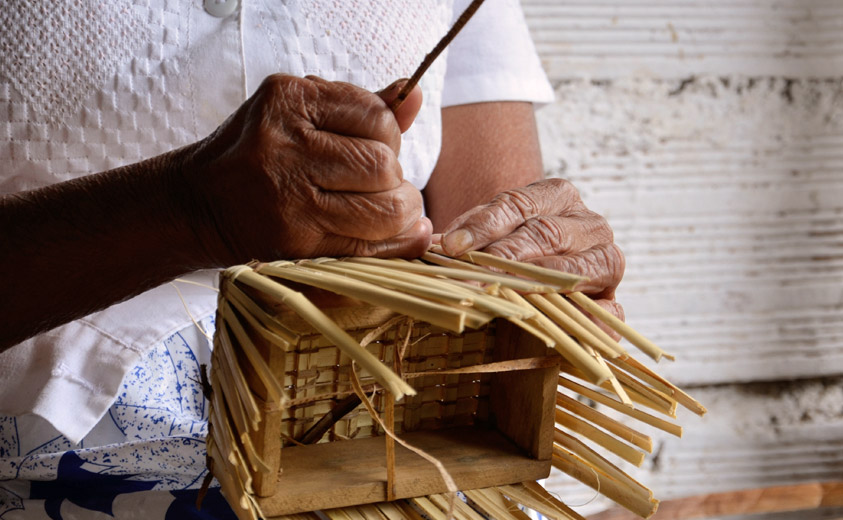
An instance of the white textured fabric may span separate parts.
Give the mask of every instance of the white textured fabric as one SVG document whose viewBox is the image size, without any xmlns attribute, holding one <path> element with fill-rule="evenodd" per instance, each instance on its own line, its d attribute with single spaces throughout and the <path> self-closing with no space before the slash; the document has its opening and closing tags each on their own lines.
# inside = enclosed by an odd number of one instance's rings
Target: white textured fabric
<svg viewBox="0 0 843 520">
<path fill-rule="evenodd" d="M 241 10 L 226 18 L 215 18 L 203 10 L 201 1 L 157 0 L 113 0 L 106 3 L 80 0 L 31 0 L 4 11 L 0 20 L 0 128 L 0 194 L 35 188 L 145 159 L 206 137 L 244 100 L 243 83 L 252 93 L 266 75 L 279 72 L 297 75 L 315 74 L 330 80 L 347 81 L 371 90 L 383 88 L 400 76 L 408 76 L 465 5 L 454 7 L 453 0 L 241 0 Z M 17 414 L 33 413 L 42 416 L 74 443 L 93 427 L 117 395 L 121 379 L 139 359 L 170 334 L 191 324 L 176 291 L 165 286 L 30 340 L 0 355 L 0 413 Z M 426 97 L 418 119 L 404 137 L 400 158 L 406 178 L 420 188 L 425 185 L 438 157 L 441 134 L 440 114 L 443 90 L 463 104 L 492 98 L 546 102 L 550 91 L 530 43 L 516 0 L 488 0 L 467 29 L 476 28 L 431 68 L 420 84 Z M 192 314 L 199 319 L 213 311 L 216 297 L 212 290 L 183 288 Z M 486 63 L 495 63 L 493 81 L 474 84 Z M 215 273 L 197 273 L 194 279 L 213 284 Z M 501 61 L 501 51 L 527 54 Z M 446 86 L 446 65 L 456 87 Z M 503 69 L 523 64 L 508 75 Z M 496 81 L 503 86 L 495 96 Z"/>
<path fill-rule="evenodd" d="M 27 106 L 34 112 L 30 116 L 53 122 L 60 122 L 79 106 L 90 91 L 103 85 L 134 52 L 139 43 L 146 39 L 148 27 L 141 22 L 136 11 L 129 6 L 116 3 L 103 3 L 96 6 L 100 12 L 100 16 L 91 16 L 92 1 L 72 0 L 56 4 L 27 0 L 23 0 L 0 10 L 0 23 L 4 36 L 0 42 L 0 72 L 27 101 Z M 124 38 L 125 33 L 136 34 L 138 38 Z M 89 36 L 83 40 L 77 37 L 80 32 Z M 32 24 L 33 20 L 42 20 L 46 23 Z"/>
<path fill-rule="evenodd" d="M 554 96 L 552 87 L 545 77 L 521 9 L 517 1 L 505 0 L 486 0 L 472 19 L 457 36 L 451 44 L 442 100 L 442 106 L 481 102 L 519 100 L 542 104 L 551 102 Z M 455 11 L 464 9 L 471 0 L 456 0 Z"/>
</svg>

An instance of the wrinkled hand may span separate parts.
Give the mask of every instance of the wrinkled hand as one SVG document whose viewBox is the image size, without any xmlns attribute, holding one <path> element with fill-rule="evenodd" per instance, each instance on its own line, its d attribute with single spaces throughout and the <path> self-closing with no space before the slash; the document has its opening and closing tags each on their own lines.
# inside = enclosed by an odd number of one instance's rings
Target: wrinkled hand
<svg viewBox="0 0 843 520">
<path fill-rule="evenodd" d="M 524 187 L 504 192 L 495 197 L 490 203 L 473 208 L 454 220 L 443 232 L 441 242 L 446 252 L 452 255 L 459 255 L 471 250 L 480 250 L 506 258 L 533 263 L 541 266 L 588 277 L 589 281 L 580 285 L 578 289 L 594 298 L 597 302 L 623 319 L 623 308 L 614 301 L 615 290 L 623 275 L 625 264 L 623 253 L 613 242 L 613 233 L 605 218 L 587 209 L 572 183 L 561 179 L 546 179 Z"/>
<path fill-rule="evenodd" d="M 422 195 L 403 176 L 397 159 L 403 130 L 410 126 L 421 104 L 421 91 L 415 91 L 394 115 L 386 105 L 398 92 L 396 84 L 377 95 L 346 83 L 330 82 L 315 77 L 299 78 L 276 74 L 267 78 L 253 95 L 207 139 L 198 144 L 183 168 L 191 193 L 186 194 L 201 248 L 214 265 L 225 266 L 256 259 L 267 260 L 347 255 L 416 257 L 429 246 L 432 226 L 422 215 Z"/>
</svg>

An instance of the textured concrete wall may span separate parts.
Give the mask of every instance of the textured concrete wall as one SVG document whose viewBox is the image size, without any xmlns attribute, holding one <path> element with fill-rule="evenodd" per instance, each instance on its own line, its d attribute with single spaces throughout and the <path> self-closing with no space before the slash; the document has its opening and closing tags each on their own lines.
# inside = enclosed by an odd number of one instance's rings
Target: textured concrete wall
<svg viewBox="0 0 843 520">
<path fill-rule="evenodd" d="M 839 377 L 843 374 L 843 15 L 843 1 L 714 0 L 522 0 L 544 66 L 556 88 L 557 101 L 537 112 L 547 174 L 569 178 L 579 187 L 588 205 L 608 218 L 628 259 L 627 274 L 617 297 L 626 305 L 628 321 L 677 357 L 675 364 L 659 364 L 658 371 L 703 397 L 712 412 L 702 420 L 685 415 L 686 439 L 658 441 L 659 456 L 637 475 L 663 498 L 720 490 L 830 478 L 843 476 L 843 396 Z M 574 502 L 586 500 L 593 493 L 576 489 L 555 476 L 549 483 Z"/>
</svg>

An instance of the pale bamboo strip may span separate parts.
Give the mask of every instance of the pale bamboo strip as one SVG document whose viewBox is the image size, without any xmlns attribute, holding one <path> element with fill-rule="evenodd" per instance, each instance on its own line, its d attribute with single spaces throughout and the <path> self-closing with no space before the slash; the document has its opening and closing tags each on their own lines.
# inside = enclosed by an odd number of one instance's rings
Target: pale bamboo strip
<svg viewBox="0 0 843 520">
<path fill-rule="evenodd" d="M 505 505 L 501 505 L 495 501 L 486 496 L 479 488 L 475 490 L 468 490 L 464 491 L 465 496 L 474 503 L 477 508 L 488 517 L 497 520 L 521 520 L 514 518 L 512 514 L 507 510 Z"/>
<path fill-rule="evenodd" d="M 230 337 L 225 327 L 221 325 L 217 329 L 215 336 L 217 340 L 218 349 L 222 354 L 223 358 L 223 362 L 215 365 L 216 369 L 227 373 L 234 385 L 235 389 L 235 394 L 239 397 L 250 420 L 253 430 L 257 431 L 261 420 L 261 412 L 247 381 L 240 366 Z"/>
<path fill-rule="evenodd" d="M 704 415 L 707 411 L 704 406 L 685 392 L 644 365 L 639 361 L 630 357 L 625 359 L 619 358 L 613 361 L 616 365 L 655 387 L 674 398 L 677 402 L 698 415 Z"/>
<path fill-rule="evenodd" d="M 563 312 L 601 341 L 605 345 L 616 352 L 622 357 L 628 355 L 627 351 L 601 328 L 578 309 L 569 301 L 561 295 L 557 294 L 549 294 L 546 298 Z"/>
<path fill-rule="evenodd" d="M 254 472 L 265 474 L 269 474 L 275 471 L 259 456 L 250 436 L 247 435 L 241 438 L 244 442 L 244 451 L 249 461 L 250 466 Z"/>
<path fill-rule="evenodd" d="M 649 453 L 652 453 L 653 445 L 651 438 L 615 420 L 584 404 L 561 393 L 557 393 L 556 404 L 611 433 L 625 441 L 644 450 Z"/>
<path fill-rule="evenodd" d="M 336 274 L 350 277 L 382 287 L 396 290 L 420 297 L 453 305 L 469 306 L 472 302 L 465 294 L 452 290 L 448 290 L 419 280 L 420 276 L 412 276 L 412 273 L 402 272 L 406 277 L 402 279 L 395 277 L 384 276 L 385 269 L 380 269 L 378 273 L 367 272 L 360 269 L 354 269 L 365 266 L 337 260 L 329 262 L 303 262 L 298 265 L 317 270 L 324 270 Z"/>
<path fill-rule="evenodd" d="M 387 501 L 391 501 L 395 500 L 395 444 L 394 440 L 391 436 L 387 435 L 385 440 L 386 456 L 387 482 L 386 480 Z M 395 418 L 394 399 L 390 399 L 388 392 L 384 397 L 386 401 L 385 406 L 385 423 L 391 431 L 394 431 Z"/>
<path fill-rule="evenodd" d="M 490 503 L 494 503 L 496 507 L 500 510 L 506 511 L 511 517 L 520 520 L 530 520 L 530 517 L 515 504 L 502 495 L 496 488 L 484 488 L 476 490 L 476 491 L 487 499 Z"/>
<path fill-rule="evenodd" d="M 632 407 L 633 403 L 631 399 L 621 383 L 618 380 L 616 376 L 612 372 L 612 376 L 607 380 L 616 395 L 624 405 Z M 604 359 L 596 353 L 594 351 L 591 347 L 585 346 L 586 350 L 604 367 L 611 372 L 611 370 Z"/>
<path fill-rule="evenodd" d="M 471 329 L 480 329 L 494 319 L 494 316 L 473 307 L 465 307 L 460 310 L 465 314 L 465 326 Z"/>
<path fill-rule="evenodd" d="M 356 505 L 351 507 L 347 507 L 343 509 L 347 515 L 348 520 L 367 520 L 365 516 Z"/>
<path fill-rule="evenodd" d="M 409 499 L 420 508 L 422 512 L 432 520 L 449 520 L 449 517 L 442 510 L 437 507 L 426 497 L 422 496 Z"/>
<path fill-rule="evenodd" d="M 577 513 L 548 492 L 547 490 L 536 482 L 531 481 L 527 481 L 520 484 L 520 486 L 527 490 L 530 493 L 540 499 L 551 501 L 556 503 L 557 507 L 567 512 L 572 518 L 572 520 L 587 520 Z"/>
<path fill-rule="evenodd" d="M 232 412 L 231 402 L 239 404 L 239 399 L 235 396 L 228 395 L 227 392 L 223 392 L 222 401 L 218 401 L 218 406 L 223 406 L 220 411 L 228 412 L 223 417 L 230 417 L 234 418 L 235 428 L 231 428 L 231 422 L 225 421 L 217 427 L 222 427 L 226 438 L 230 439 L 234 442 L 239 441 L 245 454 L 253 473 L 272 473 L 273 469 L 269 467 L 257 453 L 248 431 L 246 424 L 239 424 L 236 419 L 237 415 Z M 216 381 L 216 388 L 220 388 L 221 381 L 214 377 L 220 372 L 212 373 L 212 381 Z"/>
<path fill-rule="evenodd" d="M 382 385 L 400 400 L 403 395 L 415 395 L 415 391 L 405 382 L 392 371 L 386 367 L 373 355 L 361 346 L 352 337 L 329 318 L 311 302 L 301 294 L 250 270 L 242 270 L 236 275 L 238 280 L 275 297 L 282 303 L 286 304 L 300 316 L 305 319 L 346 355 L 355 361 L 376 379 Z"/>
<path fill-rule="evenodd" d="M 630 463 L 640 467 L 644 460 L 644 453 L 640 451 L 620 440 L 602 431 L 590 424 L 575 416 L 557 408 L 555 411 L 555 420 L 557 424 L 562 426 L 591 440 L 607 450 Z"/>
<path fill-rule="evenodd" d="M 432 245 L 430 249 L 421 258 L 426 262 L 445 267 L 462 269 L 475 271 L 476 272 L 488 272 L 488 269 L 476 264 L 460 260 L 456 258 L 446 255 L 440 246 Z"/>
<path fill-rule="evenodd" d="M 248 432 L 244 430 L 235 432 L 231 427 L 230 421 L 225 421 L 223 425 L 225 436 L 235 442 L 238 440 L 242 446 L 242 452 L 245 452 L 246 457 L 253 472 L 267 474 L 274 471 L 258 454 L 254 445 Z M 226 407 L 221 410 L 227 411 L 226 417 L 231 417 L 232 415 L 229 404 L 229 397 L 224 395 L 222 405 Z M 238 402 L 236 396 L 230 401 Z M 239 434 L 235 438 L 235 433 Z"/>
<path fill-rule="evenodd" d="M 226 301 L 231 304 L 248 323 L 253 330 L 269 343 L 278 347 L 285 351 L 290 348 L 291 342 L 283 336 L 278 334 L 273 330 L 272 326 L 259 319 L 255 313 L 257 305 L 252 301 L 252 305 L 245 304 L 237 297 L 228 297 Z M 232 287 L 237 290 L 234 283 L 226 284 L 227 288 L 227 292 L 233 293 Z M 248 300 L 248 296 L 240 291 L 244 298 Z"/>
<path fill-rule="evenodd" d="M 647 370 L 640 370 L 647 367 L 637 367 L 629 363 L 630 360 L 635 361 L 630 356 L 625 359 L 615 359 L 611 361 L 615 367 L 628 373 L 632 376 L 637 378 L 661 392 L 673 398 L 675 393 L 672 385 L 668 384 L 664 380 Z"/>
<path fill-rule="evenodd" d="M 501 283 L 485 283 L 481 285 L 477 285 L 481 282 L 461 281 L 462 280 L 449 279 L 448 283 L 452 284 L 473 292 L 484 293 L 491 296 L 500 296 Z"/>
<path fill-rule="evenodd" d="M 355 257 L 347 260 L 348 261 L 396 268 L 413 272 L 428 274 L 463 280 L 473 280 L 488 283 L 498 283 L 503 287 L 508 287 L 512 289 L 527 292 L 538 292 L 542 293 L 557 292 L 559 288 L 506 275 L 499 274 L 488 271 L 483 272 L 408 262 L 396 262 L 389 260 L 374 258 Z"/>
<path fill-rule="evenodd" d="M 266 328 L 282 338 L 291 345 L 296 344 L 299 338 L 299 335 L 288 329 L 256 302 L 233 282 L 233 280 L 226 279 L 223 284 L 223 296 L 235 303 L 238 303 L 244 309 L 243 314 L 247 313 L 253 315 Z"/>
<path fill-rule="evenodd" d="M 232 464 L 236 471 L 246 493 L 247 497 L 254 494 L 254 490 L 252 484 L 254 479 L 248 469 L 246 461 L 241 451 L 235 446 L 233 446 L 232 456 L 236 459 Z"/>
<path fill-rule="evenodd" d="M 220 444 L 220 446 L 227 457 L 226 460 L 236 471 L 240 481 L 243 485 L 243 489 L 249 494 L 253 493 L 252 485 L 252 478 L 247 469 L 245 460 L 240 452 L 237 441 L 229 424 L 225 419 L 226 418 L 224 405 L 221 399 L 218 395 L 211 395 L 216 400 L 216 405 L 211 410 L 215 415 L 216 420 L 215 425 L 215 437 Z"/>
<path fill-rule="evenodd" d="M 630 408 L 615 400 L 610 397 L 562 377 L 558 378 L 558 384 L 594 401 L 609 407 L 617 411 L 627 415 L 639 421 L 669 433 L 678 437 L 682 437 L 682 427 L 678 425 L 651 415 L 639 410 Z"/>
<path fill-rule="evenodd" d="M 545 491 L 545 494 L 538 494 L 532 489 L 526 487 L 522 484 L 497 486 L 497 490 L 514 502 L 530 509 L 550 518 L 555 518 L 561 520 L 585 520 L 584 518 Z"/>
<path fill-rule="evenodd" d="M 547 348 L 555 348 L 556 342 L 549 336 L 543 332 L 537 327 L 532 325 L 526 321 L 515 318 L 508 318 L 508 320 L 544 343 Z"/>
<path fill-rule="evenodd" d="M 323 511 L 330 520 L 352 520 L 352 517 L 348 513 L 346 508 L 336 508 Z"/>
<path fill-rule="evenodd" d="M 574 454 L 595 468 L 601 474 L 613 479 L 619 483 L 629 488 L 630 492 L 644 499 L 649 500 L 653 498 L 653 494 L 651 490 L 634 479 L 615 465 L 610 462 L 580 440 L 560 430 L 556 429 L 554 433 L 554 443 Z"/>
<path fill-rule="evenodd" d="M 455 503 L 454 513 L 457 520 L 487 520 L 462 500 L 456 500 Z M 449 498 L 442 494 L 435 494 L 427 496 L 437 507 L 446 512 L 449 506 Z"/>
<path fill-rule="evenodd" d="M 394 503 L 386 502 L 381 502 L 374 505 L 388 520 L 404 520 L 407 518 L 401 511 Z"/>
<path fill-rule="evenodd" d="M 566 296 L 575 302 L 582 308 L 607 325 L 629 341 L 643 352 L 658 362 L 663 356 L 673 360 L 673 355 L 668 354 L 649 340 L 599 305 L 590 298 L 582 293 L 578 292 L 572 292 Z"/>
<path fill-rule="evenodd" d="M 646 499 L 630 491 L 628 487 L 607 476 L 600 478 L 600 472 L 581 458 L 555 445 L 552 464 L 558 469 L 585 484 L 624 507 L 644 518 L 649 518 L 657 509 L 658 501 L 651 499 Z"/>
<path fill-rule="evenodd" d="M 343 267 L 347 269 L 359 270 L 395 279 L 412 281 L 422 284 L 439 287 L 444 290 L 449 290 L 462 295 L 466 298 L 472 300 L 478 295 L 490 295 L 484 288 L 456 280 L 443 278 L 436 276 L 411 272 L 406 270 L 395 269 L 346 261 L 342 261 Z"/>
<path fill-rule="evenodd" d="M 218 370 L 212 371 L 211 379 L 212 385 L 216 393 L 221 393 L 223 399 L 227 406 L 228 415 L 235 424 L 239 437 L 247 436 L 250 428 L 253 424 L 248 417 L 241 400 L 228 378 L 226 367 L 220 366 Z M 220 355 L 215 352 L 212 356 L 212 362 L 218 364 Z"/>
<path fill-rule="evenodd" d="M 365 504 L 356 507 L 362 514 L 365 520 L 390 520 L 382 513 L 372 504 Z"/>
<path fill-rule="evenodd" d="M 596 384 L 600 384 L 611 376 L 611 372 L 603 367 L 579 345 L 542 313 L 536 315 L 534 323 L 557 343 L 554 348 L 567 360 L 588 375 L 588 379 Z M 530 303 L 510 288 L 503 288 L 502 293 L 508 300 L 523 306 L 530 306 Z"/>
<path fill-rule="evenodd" d="M 670 396 L 636 379 L 614 366 L 609 368 L 618 380 L 627 387 L 632 389 L 639 393 L 646 396 L 653 401 L 662 403 L 666 406 L 674 413 L 678 402 Z"/>
<path fill-rule="evenodd" d="M 246 496 L 242 483 L 237 480 L 236 472 L 226 470 L 226 465 L 221 463 L 225 460 L 220 453 L 216 444 L 212 442 L 208 442 L 206 448 L 213 460 L 219 461 L 223 471 L 215 471 L 214 475 L 221 484 L 221 490 L 239 520 L 259 520 L 256 511 L 251 507 L 251 503 Z"/>
<path fill-rule="evenodd" d="M 467 260 L 475 264 L 497 268 L 511 273 L 557 286 L 564 292 L 573 291 L 577 285 L 589 279 L 585 277 L 548 268 L 524 262 L 515 261 L 478 251 L 473 251 L 460 256 L 460 260 Z"/>
<path fill-rule="evenodd" d="M 224 414 L 224 407 L 223 398 L 215 393 L 211 397 L 211 401 L 212 405 L 209 410 L 209 419 L 214 428 L 214 436 L 222 451 L 226 456 L 226 461 L 230 464 L 234 464 L 236 460 L 232 454 L 235 448 L 232 443 L 236 443 L 236 439 L 230 435 L 230 429 L 226 428 L 227 418 Z M 212 374 L 212 384 L 214 384 L 214 374 Z"/>
<path fill-rule="evenodd" d="M 272 405 L 282 407 L 287 400 L 286 394 L 257 348 L 238 317 L 226 301 L 222 299 L 218 307 L 218 312 L 222 319 L 222 326 L 228 325 L 238 342 L 238 347 L 245 354 L 256 374 L 263 384 L 267 392 L 267 401 Z"/>
<path fill-rule="evenodd" d="M 343 268 L 352 271 L 360 271 L 373 274 L 387 278 L 435 288 L 439 291 L 449 292 L 467 302 L 473 307 L 485 312 L 490 312 L 496 316 L 506 316 L 513 315 L 522 316 L 526 314 L 533 315 L 533 311 L 528 313 L 523 309 L 507 301 L 490 294 L 480 288 L 466 285 L 457 281 L 401 270 L 343 261 L 336 261 L 342 264 Z"/>
<path fill-rule="evenodd" d="M 526 358 L 509 360 L 469 366 L 453 369 L 443 369 L 420 372 L 413 372 L 405 373 L 404 376 L 408 379 L 425 376 L 436 375 L 457 375 L 466 374 L 506 372 L 526 370 L 541 368 L 548 368 L 558 366 L 559 358 L 550 356 L 542 356 L 544 357 Z"/>
<path fill-rule="evenodd" d="M 285 279 L 324 289 L 339 294 L 352 297 L 371 304 L 388 308 L 395 311 L 458 333 L 463 331 L 466 314 L 459 309 L 413 296 L 382 288 L 370 283 L 334 274 L 293 265 L 286 267 L 280 267 L 273 264 L 263 264 L 257 268 L 257 273 Z"/>
<path fill-rule="evenodd" d="M 642 394 L 634 389 L 627 387 L 625 390 L 633 402 L 644 406 L 675 419 L 675 415 L 676 401 L 660 399 L 656 401 L 652 399 L 647 395 Z M 562 360 L 560 368 L 560 372 L 570 375 L 583 381 L 590 382 L 587 375 L 566 360 Z M 607 383 L 598 385 L 610 392 L 613 392 L 613 388 Z"/>
<path fill-rule="evenodd" d="M 583 344 L 588 345 L 594 348 L 606 357 L 611 359 L 621 354 L 607 345 L 579 323 L 565 313 L 556 305 L 550 301 L 549 295 L 533 294 L 529 294 L 524 297 L 532 303 L 566 331 L 566 332 L 575 337 Z M 557 294 L 553 295 L 562 298 Z"/>
<path fill-rule="evenodd" d="M 349 520 L 370 520 L 370 518 L 363 509 L 360 505 L 356 505 L 343 508 L 347 515 Z M 376 516 L 375 519 L 382 520 Z"/>
<path fill-rule="evenodd" d="M 676 402 L 674 401 L 668 403 L 656 402 L 647 395 L 642 394 L 635 390 L 627 387 L 626 391 L 634 403 L 642 405 L 667 416 L 673 419 L 677 419 L 676 412 Z M 611 390 L 611 389 L 604 385 L 604 388 Z"/>
<path fill-rule="evenodd" d="M 429 520 L 424 517 L 417 512 L 415 508 L 410 505 L 408 500 L 400 500 L 393 503 L 400 509 L 402 515 L 401 520 Z"/>
</svg>

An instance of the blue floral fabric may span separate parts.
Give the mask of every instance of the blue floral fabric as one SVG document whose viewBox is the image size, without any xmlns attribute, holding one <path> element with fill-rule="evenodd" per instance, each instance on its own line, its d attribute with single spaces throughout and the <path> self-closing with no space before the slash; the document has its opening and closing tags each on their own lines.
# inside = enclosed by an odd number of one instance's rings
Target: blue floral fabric
<svg viewBox="0 0 843 520">
<path fill-rule="evenodd" d="M 34 416 L 0 418 L 0 520 L 84 520 L 104 518 L 139 519 L 236 519 L 217 487 L 211 487 L 199 511 L 195 505 L 198 489 L 207 473 L 205 465 L 205 440 L 208 412 L 200 381 L 201 366 L 210 364 L 210 342 L 196 326 L 173 335 L 149 351 L 125 377 L 119 395 L 99 424 L 77 445 L 73 445 L 44 420 Z M 198 324 L 206 333 L 212 333 L 215 323 L 211 316 Z"/>
</svg>

